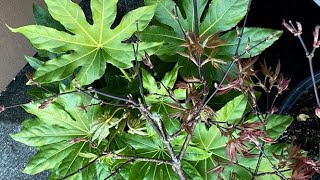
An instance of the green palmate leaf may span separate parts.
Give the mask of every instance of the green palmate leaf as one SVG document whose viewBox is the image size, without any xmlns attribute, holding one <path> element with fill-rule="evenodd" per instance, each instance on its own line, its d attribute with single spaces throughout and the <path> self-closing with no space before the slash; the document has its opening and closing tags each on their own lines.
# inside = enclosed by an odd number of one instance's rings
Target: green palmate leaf
<svg viewBox="0 0 320 180">
<path fill-rule="evenodd" d="M 78 107 L 94 103 L 96 103 L 96 100 L 92 100 L 92 98 L 81 93 L 73 93 L 60 96 L 44 109 L 39 109 L 40 103 L 34 103 L 24 106 L 26 111 L 36 116 L 38 119 L 32 121 L 28 120 L 25 124 L 26 127 L 20 132 L 11 136 L 16 140 L 30 146 L 35 146 L 40 147 L 38 152 L 30 161 L 25 168 L 24 172 L 28 174 L 35 174 L 47 170 L 52 170 L 52 179 L 58 179 L 74 172 L 87 164 L 91 159 L 83 156 L 83 154 L 90 154 L 92 155 L 97 153 L 95 149 L 93 149 L 89 143 L 93 139 L 90 139 L 93 135 L 91 131 L 94 120 L 102 116 L 102 110 L 100 105 L 92 106 L 88 107 L 86 112 Z M 72 177 L 79 179 L 93 179 L 94 171 L 95 166 L 93 166 Z"/>
<path fill-rule="evenodd" d="M 109 164 L 108 164 L 104 162 L 98 162 L 96 165 L 96 175 L 98 180 L 103 179 L 104 179 L 110 175 L 111 173 L 109 168 Z"/>
<path fill-rule="evenodd" d="M 129 154 L 133 154 L 134 156 L 141 157 L 152 158 L 164 160 L 169 160 L 171 159 L 166 149 L 161 141 L 157 135 L 154 135 L 155 138 L 147 138 L 143 136 L 135 135 L 126 135 L 124 140 L 135 149 Z M 156 163 L 150 162 L 135 162 L 133 166 L 131 167 L 130 172 L 129 179 L 135 180 L 144 179 L 150 179 L 154 180 L 163 179 L 179 179 L 176 173 L 170 165 Z M 192 147 L 187 152 L 185 159 L 193 160 L 200 159 L 204 159 L 210 155 L 210 153 L 204 151 L 198 148 Z M 182 165 L 189 179 L 202 179 L 198 171 L 190 164 L 186 161 L 182 161 Z M 177 147 L 178 150 L 182 147 Z"/>
<path fill-rule="evenodd" d="M 157 149 L 162 145 L 160 140 L 158 136 L 158 140 L 151 138 L 147 138 L 143 136 L 137 135 L 125 134 L 123 137 L 124 141 L 125 141 L 129 144 L 135 149 Z"/>
<path fill-rule="evenodd" d="M 92 139 L 93 141 L 97 139 L 98 139 L 98 146 L 102 141 L 102 140 L 106 138 L 110 133 L 110 129 L 118 125 L 121 120 L 120 118 L 107 115 L 103 115 L 102 117 L 95 120 L 94 119 L 93 125 L 91 129 L 91 132 L 95 134 L 93 135 Z"/>
<path fill-rule="evenodd" d="M 220 132 L 216 126 L 211 126 L 211 127 L 208 131 L 204 123 L 203 125 L 202 123 L 197 126 L 195 130 L 194 135 L 191 141 L 195 144 L 195 146 L 204 150 L 209 151 L 213 154 L 213 155 L 206 159 L 200 161 L 196 161 L 194 164 L 195 168 L 198 170 L 201 175 L 205 180 L 214 179 L 218 176 L 212 173 L 207 173 L 217 165 L 217 160 L 222 158 L 223 159 L 227 160 L 226 156 L 225 155 L 225 147 L 228 140 L 228 138 L 226 137 L 221 136 Z"/>
<path fill-rule="evenodd" d="M 44 124 L 45 123 L 37 118 L 33 118 L 35 119 L 27 119 L 22 122 L 23 130 L 25 130 L 36 126 L 40 126 Z"/>
<path fill-rule="evenodd" d="M 161 81 L 162 83 L 156 81 L 152 75 L 147 71 L 143 69 L 142 71 L 143 83 L 144 88 L 147 89 L 150 94 L 146 96 L 147 103 L 151 105 L 151 111 L 160 114 L 161 119 L 164 123 L 166 128 L 169 133 L 173 133 L 178 130 L 181 126 L 180 127 L 180 122 L 176 118 L 172 118 L 174 114 L 175 114 L 182 110 L 172 107 L 177 106 L 175 101 L 170 97 L 167 91 L 164 86 L 169 89 L 172 89 L 177 79 L 179 67 L 177 64 L 173 69 L 165 74 Z M 179 101 L 185 99 L 186 91 L 182 89 L 174 89 L 173 93 Z"/>
<path fill-rule="evenodd" d="M 228 30 L 232 28 L 237 24 L 239 23 L 246 13 L 248 6 L 249 1 L 247 0 L 218 0 L 216 1 L 212 1 L 212 2 L 209 7 L 208 12 L 200 27 L 201 32 L 201 36 L 206 35 L 214 34 L 215 33 Z"/>
<path fill-rule="evenodd" d="M 67 157 L 63 159 L 60 165 L 51 176 L 55 179 L 58 179 L 55 177 L 63 177 L 70 174 L 75 172 L 82 167 L 83 167 L 91 161 L 87 158 L 82 156 L 83 153 L 90 150 L 89 144 L 87 143 L 79 143 L 74 149 L 74 151 L 67 156 Z M 93 179 L 94 174 L 95 166 L 90 166 L 88 169 L 81 173 L 78 173 L 72 177 L 75 179 L 84 179 L 82 180 L 89 179 Z"/>
<path fill-rule="evenodd" d="M 221 136 L 221 134 L 217 127 L 215 126 L 210 127 L 210 129 L 208 130 L 206 129 L 205 124 L 201 123 L 196 127 L 193 138 L 192 137 L 192 142 L 195 143 L 196 147 L 209 151 L 213 153 L 213 155 L 222 157 L 226 156 L 224 154 L 226 143 L 228 140 L 228 138 L 226 137 Z"/>
<path fill-rule="evenodd" d="M 247 53 L 242 56 L 244 58 L 253 57 L 258 55 L 263 51 L 270 46 L 277 40 L 278 40 L 282 33 L 282 31 L 270 29 L 262 28 L 245 28 L 243 34 L 242 39 L 243 39 L 240 45 L 239 50 L 239 54 L 245 53 L 246 51 L 246 47 L 248 43 L 248 37 L 250 40 L 250 45 L 252 49 Z M 228 59 L 234 56 L 238 42 L 237 33 L 235 30 L 228 32 L 222 36 L 221 35 L 221 40 L 225 41 L 225 43 L 223 47 L 222 45 L 217 53 L 217 56 L 221 58 L 228 58 Z M 273 37 L 265 42 L 262 42 L 271 35 L 273 35 Z M 260 43 L 262 43 L 258 46 L 254 47 L 252 47 Z"/>
<path fill-rule="evenodd" d="M 193 1 L 191 0 L 176 1 L 170 0 L 144 0 L 147 5 L 157 4 L 157 7 L 154 19 L 160 23 L 154 23 L 158 25 L 147 27 L 146 30 L 140 33 L 140 37 L 144 40 L 154 40 L 165 43 L 164 44 L 161 49 L 156 53 L 161 59 L 166 61 L 179 60 L 179 65 L 182 66 L 179 73 L 184 77 L 200 77 L 195 64 L 185 58 L 181 58 L 171 57 L 178 52 L 182 52 L 185 48 L 180 46 L 185 43 L 185 38 L 174 13 L 175 9 L 175 2 L 179 4 L 178 11 L 179 21 L 182 27 L 186 31 L 190 31 L 194 32 L 194 18 Z M 217 0 L 213 1 L 209 4 L 209 0 L 197 0 L 199 17 L 203 19 L 199 24 L 200 30 L 200 35 L 204 38 L 216 33 L 220 33 L 231 29 L 237 25 L 247 12 L 249 0 Z M 259 28 L 250 28 L 245 30 L 242 43 L 240 45 L 239 54 L 245 53 L 248 40 L 250 36 L 250 45 L 253 46 L 259 43 L 261 44 L 255 47 L 247 54 L 241 57 L 246 57 L 255 56 L 259 54 L 277 40 L 281 34 L 281 31 Z M 234 30 L 223 35 L 221 39 L 225 44 L 220 45 L 216 54 L 212 57 L 220 60 L 231 60 L 235 53 L 238 40 L 236 31 Z M 221 72 L 212 67 L 213 66 L 209 63 L 204 66 L 206 74 L 206 78 L 210 81 L 215 80 L 220 80 Z M 266 42 L 262 43 L 269 35 L 274 34 L 274 37 Z M 203 58 L 210 56 L 206 53 Z"/>
<path fill-rule="evenodd" d="M 194 167 L 198 170 L 202 177 L 206 180 L 217 179 L 217 174 L 209 171 L 217 167 L 219 161 L 229 161 L 229 159 L 226 155 L 225 148 L 226 150 L 226 144 L 230 138 L 222 136 L 220 132 L 216 126 L 211 126 L 208 132 L 204 124 L 199 124 L 196 128 L 194 133 L 194 137 L 192 139 L 192 143 L 194 143 L 196 147 L 205 150 L 210 151 L 213 155 L 208 158 L 203 160 L 193 162 Z M 230 173 L 236 173 L 239 179 L 248 179 L 245 177 L 250 177 L 250 175 L 245 169 L 235 165 L 233 166 L 229 166 L 224 170 L 223 176 L 225 179 L 229 179 Z M 255 168 L 258 161 L 258 157 L 250 158 L 243 158 L 238 155 L 238 161 L 241 165 L 250 169 L 254 171 L 254 167 Z M 272 166 L 265 157 L 263 158 L 259 172 L 272 172 Z M 269 146 L 267 146 L 266 151 L 270 159 L 276 163 L 273 158 L 271 152 L 270 154 Z M 256 152 L 252 152 L 253 154 Z"/>
<path fill-rule="evenodd" d="M 39 152 L 34 155 L 27 165 L 23 172 L 27 174 L 31 174 L 31 175 L 39 173 L 46 170 L 54 168 L 60 165 L 61 161 L 67 157 L 71 152 L 75 150 L 75 145 L 69 143 L 61 142 L 63 143 L 58 143 L 49 145 L 44 148 L 42 148 Z"/>
<path fill-rule="evenodd" d="M 165 88 L 165 87 L 171 89 L 173 88 L 175 83 L 177 79 L 179 67 L 180 66 L 176 65 L 175 66 L 170 72 L 166 73 L 162 80 L 161 79 L 162 85 L 160 82 L 158 87 L 158 84 L 152 75 L 147 71 L 143 69 L 142 68 L 143 85 L 145 89 L 147 89 L 150 94 L 167 95 L 169 94 Z"/>
<path fill-rule="evenodd" d="M 52 17 L 63 25 L 68 32 L 59 31 L 55 29 L 44 26 L 34 25 L 22 27 L 15 29 L 11 28 L 12 31 L 21 33 L 26 36 L 37 49 L 44 50 L 54 53 L 62 53 L 63 55 L 55 58 L 47 62 L 42 66 L 38 68 L 34 75 L 34 80 L 44 83 L 48 83 L 64 79 L 69 76 L 79 67 L 81 67 L 80 71 L 76 74 L 75 80 L 82 85 L 86 85 L 101 77 L 105 71 L 106 67 L 106 62 L 110 63 L 119 68 L 127 68 L 132 67 L 132 63 L 134 56 L 132 45 L 123 43 L 122 42 L 130 38 L 137 30 L 136 22 L 138 22 L 138 30 L 143 30 L 153 17 L 156 6 L 146 6 L 132 11 L 126 14 L 118 26 L 113 29 L 111 27 L 116 16 L 117 0 L 97 0 L 91 1 L 91 6 L 94 24 L 90 25 L 86 20 L 83 12 L 79 6 L 70 0 L 45 0 L 49 11 Z M 153 54 L 163 43 L 153 43 L 141 42 L 139 48 L 138 58 L 141 60 L 145 50 L 149 54 Z"/>
<path fill-rule="evenodd" d="M 118 167 L 119 167 L 125 163 L 127 162 L 125 160 L 121 161 L 117 161 L 114 163 L 110 162 L 106 160 L 104 160 L 96 163 L 96 179 L 99 180 L 103 180 L 107 178 L 111 180 L 124 180 L 128 179 L 131 165 L 129 164 L 127 164 L 119 169 L 118 168 L 118 173 L 117 173 L 110 177 L 111 173 L 114 173 Z"/>
<path fill-rule="evenodd" d="M 230 29 L 234 27 L 244 16 L 246 12 L 248 5 L 249 0 L 222 0 L 212 1 L 208 7 L 208 11 L 204 12 L 205 8 L 209 1 L 207 0 L 197 0 L 198 5 L 199 21 L 201 16 L 205 18 L 200 23 L 200 32 L 201 36 L 208 36 L 215 33 L 225 31 Z M 155 15 L 155 19 L 161 23 L 167 26 L 171 27 L 174 33 L 170 33 L 162 26 L 153 26 L 148 28 L 140 34 L 143 39 L 156 39 L 160 41 L 164 41 L 165 43 L 164 47 L 159 51 L 159 55 L 166 54 L 172 54 L 176 51 L 180 49 L 179 45 L 183 44 L 184 40 L 183 33 L 174 14 L 175 4 L 173 0 L 145 0 L 146 5 L 158 4 Z M 193 0 L 181 0 L 182 7 L 179 7 L 178 10 L 179 20 L 184 30 L 194 32 L 194 17 Z M 182 15 L 180 11 L 183 11 L 185 15 L 185 19 Z"/>
<path fill-rule="evenodd" d="M 247 104 L 247 100 L 245 96 L 244 95 L 240 95 L 229 102 L 223 107 L 218 111 L 217 111 L 215 116 L 214 118 L 216 121 L 227 122 L 231 124 L 233 124 L 238 123 L 241 119 L 241 118 L 245 111 Z"/>
<path fill-rule="evenodd" d="M 138 157 L 144 157 L 168 160 L 170 159 L 170 157 L 163 146 L 159 137 L 155 135 L 155 137 L 158 137 L 158 140 L 154 138 L 147 138 L 143 136 L 135 135 L 127 135 L 124 140 L 134 148 L 134 155 Z M 154 162 L 135 162 L 133 166 L 131 167 L 130 172 L 129 179 L 135 180 L 144 179 L 177 179 L 178 177 L 170 165 L 153 163 Z"/>
<path fill-rule="evenodd" d="M 185 48 L 181 47 L 180 47 L 185 41 L 183 37 L 177 36 L 177 33 L 171 29 L 167 27 L 157 26 L 148 26 L 144 31 L 140 33 L 141 38 L 145 40 L 152 39 L 154 39 L 160 42 L 161 41 L 165 42 L 165 43 L 160 50 L 155 53 L 159 56 L 167 55 L 171 56 L 176 55 L 176 51 L 181 52 Z"/>
</svg>

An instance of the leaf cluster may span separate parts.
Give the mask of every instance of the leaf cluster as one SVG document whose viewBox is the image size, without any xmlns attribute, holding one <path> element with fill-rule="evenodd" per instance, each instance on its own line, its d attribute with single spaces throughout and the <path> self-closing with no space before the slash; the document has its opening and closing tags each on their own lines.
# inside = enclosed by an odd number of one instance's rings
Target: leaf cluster
<svg viewBox="0 0 320 180">
<path fill-rule="evenodd" d="M 23 171 L 28 174 L 36 174 L 46 170 L 51 170 L 51 179 L 219 179 L 251 179 L 257 177 L 264 179 L 273 179 L 279 176 L 290 177 L 293 164 L 277 165 L 283 163 L 279 158 L 290 152 L 286 145 L 275 143 L 292 121 L 290 117 L 275 115 L 273 109 L 261 113 L 256 105 L 258 96 L 254 86 L 276 88 L 282 92 L 287 88 L 288 80 L 279 74 L 279 68 L 274 73 L 264 64 L 261 69 L 269 83 L 265 84 L 257 75 L 254 66 L 255 59 L 244 60 L 258 55 L 280 37 L 281 31 L 262 28 L 234 28 L 247 13 L 250 0 L 197 0 L 197 9 L 193 0 L 177 1 L 177 5 L 173 0 L 145 0 L 146 5 L 129 12 L 123 17 L 119 25 L 114 25 L 117 12 L 117 0 L 91 0 L 91 7 L 93 23 L 88 23 L 81 8 L 70 0 L 44 0 L 48 6 L 48 11 L 34 5 L 34 12 L 37 25 L 32 25 L 10 29 L 27 37 L 38 51 L 39 57 L 26 57 L 27 61 L 35 69 L 35 73 L 29 76 L 29 84 L 38 86 L 29 93 L 33 95 L 34 101 L 23 106 L 27 112 L 34 115 L 34 119 L 26 120 L 20 133 L 12 135 L 13 139 L 38 149 Z M 7 108 L 0 105 L 0 112 Z M 316 169 L 317 165 L 306 167 Z M 225 84 L 226 77 L 231 82 Z"/>
</svg>

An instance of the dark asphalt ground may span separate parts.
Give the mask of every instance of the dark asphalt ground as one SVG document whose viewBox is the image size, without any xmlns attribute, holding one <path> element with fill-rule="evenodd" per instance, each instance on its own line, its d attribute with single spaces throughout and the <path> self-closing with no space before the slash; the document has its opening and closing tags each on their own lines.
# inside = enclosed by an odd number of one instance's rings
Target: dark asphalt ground
<svg viewBox="0 0 320 180">
<path fill-rule="evenodd" d="M 36 175 L 32 176 L 28 175 L 22 173 L 22 171 L 29 160 L 35 152 L 35 149 L 27 146 L 18 142 L 14 141 L 9 135 L 13 133 L 19 132 L 21 128 L 21 123 L 26 119 L 30 117 L 22 108 L 15 108 L 6 111 L 0 114 L 0 180 L 40 180 L 47 179 L 49 173 L 43 173 Z M 24 74 L 32 70 L 29 66 L 26 66 L 17 76 L 10 84 L 5 91 L 1 93 L 0 100 L 0 104 L 7 106 L 15 104 L 30 101 L 26 93 L 29 88 L 25 85 L 27 80 Z"/>
</svg>

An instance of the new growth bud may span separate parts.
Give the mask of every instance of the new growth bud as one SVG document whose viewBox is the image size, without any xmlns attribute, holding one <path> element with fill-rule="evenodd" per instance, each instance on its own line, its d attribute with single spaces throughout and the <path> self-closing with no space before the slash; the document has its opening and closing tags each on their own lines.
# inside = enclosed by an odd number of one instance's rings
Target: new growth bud
<svg viewBox="0 0 320 180">
<path fill-rule="evenodd" d="M 315 27 L 315 31 L 313 33 L 314 37 L 313 46 L 315 48 L 319 48 L 320 47 L 319 34 L 320 25 L 319 25 Z"/>
<path fill-rule="evenodd" d="M 315 113 L 318 118 L 320 118 L 320 107 L 319 107 L 315 109 Z M 1 111 L 0 110 L 0 112 L 1 112 Z"/>
<path fill-rule="evenodd" d="M 0 113 L 5 111 L 6 108 L 4 107 L 6 106 L 0 105 Z"/>
<path fill-rule="evenodd" d="M 293 34 L 295 35 L 293 36 L 298 36 L 302 34 L 302 26 L 300 22 L 296 22 L 297 26 L 297 28 L 295 27 L 294 26 L 292 22 L 290 21 L 289 20 L 289 24 L 285 22 L 285 21 L 284 19 L 282 25 L 289 31 Z"/>
</svg>

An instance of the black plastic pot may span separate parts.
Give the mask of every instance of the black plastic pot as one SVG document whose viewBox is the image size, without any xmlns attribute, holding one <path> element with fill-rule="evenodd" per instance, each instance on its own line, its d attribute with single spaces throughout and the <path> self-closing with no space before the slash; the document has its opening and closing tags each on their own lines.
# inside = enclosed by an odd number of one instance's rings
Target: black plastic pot
<svg viewBox="0 0 320 180">
<path fill-rule="evenodd" d="M 301 82 L 290 92 L 281 105 L 279 109 L 279 113 L 282 114 L 289 114 L 291 109 L 292 109 L 298 100 L 302 95 L 305 91 L 307 91 L 314 88 L 313 87 L 311 76 L 305 79 Z M 318 86 L 320 82 L 320 71 L 319 71 L 315 73 L 315 80 Z"/>
</svg>

